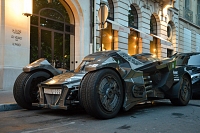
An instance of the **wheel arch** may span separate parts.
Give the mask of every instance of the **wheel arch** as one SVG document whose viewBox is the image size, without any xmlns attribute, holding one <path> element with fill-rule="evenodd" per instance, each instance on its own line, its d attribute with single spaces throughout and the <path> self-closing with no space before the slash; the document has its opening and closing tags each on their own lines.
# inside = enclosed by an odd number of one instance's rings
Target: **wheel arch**
<svg viewBox="0 0 200 133">
<path fill-rule="evenodd" d="M 179 81 L 175 84 L 173 85 L 168 93 L 168 96 L 166 97 L 173 98 L 178 98 L 179 97 L 179 93 L 177 92 L 179 92 L 181 88 L 180 89 L 181 81 L 180 79 Z M 192 85 L 191 82 L 191 77 L 189 73 L 185 72 L 186 73 L 182 74 L 183 75 L 178 78 L 182 79 L 181 78 L 185 76 L 189 79 L 190 83 L 190 85 Z M 191 95 L 192 93 L 192 87 L 191 89 Z M 191 96 L 192 98 L 192 95 Z"/>
<path fill-rule="evenodd" d="M 51 77 L 55 76 L 54 73 L 51 73 L 53 72 L 47 69 L 38 68 L 40 69 L 35 69 L 29 72 L 25 72 L 28 73 L 33 73 L 41 71 L 45 72 L 51 75 Z"/>
<path fill-rule="evenodd" d="M 111 69 L 116 72 L 120 79 L 123 87 L 123 95 L 125 98 L 125 86 L 126 88 L 125 83 L 122 77 L 118 71 L 117 72 L 116 68 L 110 67 L 104 67 L 99 69 L 98 69 L 91 71 L 90 71 L 84 75 L 82 79 L 81 80 L 80 85 L 81 83 L 85 77 L 88 73 L 98 71 L 104 69 Z M 124 100 L 124 99 L 123 98 L 123 100 Z"/>
</svg>

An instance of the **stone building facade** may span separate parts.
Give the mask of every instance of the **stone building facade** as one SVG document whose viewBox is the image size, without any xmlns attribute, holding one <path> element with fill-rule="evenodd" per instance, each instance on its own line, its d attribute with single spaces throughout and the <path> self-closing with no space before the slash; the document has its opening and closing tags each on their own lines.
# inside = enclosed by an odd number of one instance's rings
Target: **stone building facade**
<svg viewBox="0 0 200 133">
<path fill-rule="evenodd" d="M 181 1 L 177 1 L 179 5 L 179 46 L 178 51 L 181 52 L 199 52 L 200 50 L 200 0 L 179 0 Z"/>
<path fill-rule="evenodd" d="M 177 52 L 198 51 L 200 38 L 199 40 L 198 11 L 198 5 L 196 8 L 192 8 L 195 4 L 196 0 L 192 0 L 190 5 L 187 9 L 193 10 L 193 22 L 185 13 L 185 0 L 41 0 L 33 0 L 33 11 L 32 16 L 23 16 L 24 0 L 0 0 L 0 50 L 0 90 L 5 90 L 12 89 L 16 77 L 21 73 L 24 66 L 39 58 L 47 58 L 52 65 L 58 61 L 57 67 L 60 67 L 71 70 L 77 67 L 83 57 L 90 53 L 103 50 L 121 50 L 131 55 L 139 53 L 151 53 L 157 57 L 164 58 Z M 101 25 L 99 20 L 99 9 L 103 6 L 108 8 L 108 16 L 106 22 Z"/>
</svg>

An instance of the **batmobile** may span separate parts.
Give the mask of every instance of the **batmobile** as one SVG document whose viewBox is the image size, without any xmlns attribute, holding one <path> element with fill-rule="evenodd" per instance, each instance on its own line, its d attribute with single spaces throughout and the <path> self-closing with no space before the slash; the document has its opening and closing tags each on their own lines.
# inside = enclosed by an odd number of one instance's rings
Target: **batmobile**
<svg viewBox="0 0 200 133">
<path fill-rule="evenodd" d="M 163 99 L 170 99 L 172 104 L 177 105 L 187 105 L 191 97 L 191 80 L 188 72 L 183 69 L 176 71 L 176 60 L 170 59 L 161 61 L 149 55 L 144 57 L 142 54 L 135 56 L 131 56 L 119 50 L 111 51 L 96 52 L 85 57 L 80 65 L 73 71 L 62 71 L 53 67 L 46 59 L 40 59 L 30 64 L 23 68 L 23 72 L 19 75 L 15 82 L 13 92 L 16 101 L 23 109 L 37 109 L 42 108 L 59 109 L 63 109 L 67 110 L 74 105 L 80 104 L 90 115 L 100 119 L 108 119 L 116 116 L 120 109 L 127 111 L 135 105 L 148 100 Z"/>
</svg>

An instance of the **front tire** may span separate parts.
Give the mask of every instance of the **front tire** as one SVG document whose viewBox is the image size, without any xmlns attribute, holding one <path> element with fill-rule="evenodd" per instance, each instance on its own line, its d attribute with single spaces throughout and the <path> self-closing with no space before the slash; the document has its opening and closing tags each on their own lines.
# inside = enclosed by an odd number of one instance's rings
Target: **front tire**
<svg viewBox="0 0 200 133">
<path fill-rule="evenodd" d="M 174 105 L 179 106 L 186 106 L 188 103 L 191 97 L 191 91 L 192 93 L 191 88 L 191 84 L 190 80 L 187 76 L 183 76 L 181 85 L 180 88 L 181 86 L 179 93 L 179 97 L 175 99 L 170 99 L 171 103 Z"/>
<path fill-rule="evenodd" d="M 28 73 L 22 72 L 17 78 L 14 84 L 13 91 L 14 98 L 18 105 L 25 109 L 29 109 L 30 110 L 35 109 L 39 109 L 39 107 L 33 106 L 32 107 L 32 103 L 38 103 L 39 101 L 39 89 L 37 85 L 41 82 L 46 80 L 51 77 L 52 77 L 51 74 L 48 73 L 43 71 L 38 71 L 36 72 L 32 72 Z"/>
<path fill-rule="evenodd" d="M 121 108 L 122 106 L 124 95 L 123 88 L 121 80 L 119 76 L 114 70 L 110 69 L 103 69 L 93 72 L 89 72 L 84 78 L 81 84 L 80 93 L 80 100 L 83 107 L 84 107 L 88 114 L 100 119 L 107 119 L 115 117 Z"/>
</svg>

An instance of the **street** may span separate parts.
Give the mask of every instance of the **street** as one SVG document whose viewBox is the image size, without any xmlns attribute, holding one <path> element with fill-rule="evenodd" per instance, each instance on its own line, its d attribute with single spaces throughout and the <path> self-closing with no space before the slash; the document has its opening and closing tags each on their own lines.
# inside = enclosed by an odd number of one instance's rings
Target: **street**
<svg viewBox="0 0 200 133">
<path fill-rule="evenodd" d="M 94 118 L 89 115 L 81 108 L 77 108 L 66 111 L 67 110 L 49 110 L 51 109 L 34 110 L 30 111 L 26 110 L 20 110 L 0 112 L 0 133 L 34 133 L 38 132 L 47 133 L 62 133 L 101 133 L 128 133 L 126 132 L 135 133 L 200 133 L 200 100 L 191 100 L 188 106 L 174 106 L 167 100 L 160 100 L 153 103 L 140 104 L 136 106 L 127 112 L 121 111 L 115 118 L 106 120 L 99 120 Z"/>
</svg>

